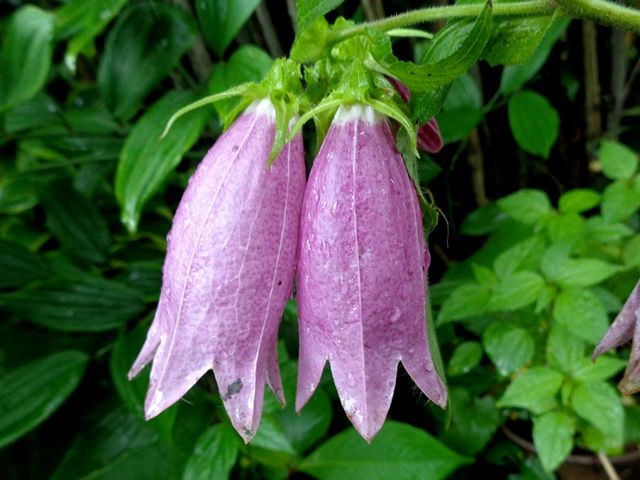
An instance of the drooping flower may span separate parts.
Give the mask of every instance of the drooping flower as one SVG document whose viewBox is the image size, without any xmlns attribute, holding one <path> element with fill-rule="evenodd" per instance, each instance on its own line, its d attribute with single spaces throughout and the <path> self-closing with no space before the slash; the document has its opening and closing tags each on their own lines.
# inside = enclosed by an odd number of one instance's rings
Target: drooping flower
<svg viewBox="0 0 640 480">
<path fill-rule="evenodd" d="M 445 387 L 435 370 L 427 339 L 426 306 L 427 271 L 430 259 L 423 236 L 422 216 L 416 192 L 398 152 L 387 120 L 368 106 L 354 105 L 339 108 L 313 166 L 305 194 L 301 222 L 297 294 L 299 310 L 300 352 L 296 408 L 301 409 L 315 391 L 325 364 L 328 359 L 343 409 L 364 439 L 371 440 L 381 427 L 389 409 L 396 381 L 397 366 L 400 361 L 421 390 L 438 405 L 445 406 L 447 395 Z"/>
<path fill-rule="evenodd" d="M 149 388 L 145 404 L 146 418 L 152 418 L 177 401 L 209 370 L 213 370 L 223 402 L 234 427 L 247 442 L 255 434 L 260 420 L 265 380 L 282 402 L 283 396 L 276 349 L 278 326 L 285 303 L 290 295 L 295 271 L 300 210 L 305 187 L 305 171 L 302 139 L 299 134 L 285 147 L 272 165 L 268 167 L 268 158 L 274 141 L 275 111 L 271 102 L 265 99 L 253 103 L 219 139 L 206 156 L 191 179 L 177 210 L 169 236 L 160 298 L 155 317 L 144 345 L 130 372 L 131 378 L 153 359 Z"/>
<path fill-rule="evenodd" d="M 440 131 L 439 126 L 436 119 L 432 117 L 426 123 L 419 126 L 417 135 L 418 145 L 420 149 L 429 153 L 436 153 L 440 151 L 444 144 Z M 409 88 L 402 82 L 392 77 L 386 77 L 394 87 L 405 103 L 409 103 L 411 94 Z"/>
<path fill-rule="evenodd" d="M 640 280 L 636 285 L 613 323 L 595 348 L 593 355 L 594 360 L 600 355 L 611 349 L 619 346 L 631 340 L 632 340 L 631 352 L 628 364 L 623 377 L 618 386 L 621 392 L 627 396 L 640 391 Z"/>
</svg>

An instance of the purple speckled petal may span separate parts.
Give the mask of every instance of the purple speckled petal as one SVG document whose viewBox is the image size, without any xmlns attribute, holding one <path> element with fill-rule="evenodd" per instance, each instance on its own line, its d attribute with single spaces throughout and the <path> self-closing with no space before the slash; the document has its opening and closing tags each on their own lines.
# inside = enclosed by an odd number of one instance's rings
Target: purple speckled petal
<svg viewBox="0 0 640 480">
<path fill-rule="evenodd" d="M 284 305 L 290 295 L 295 271 L 300 210 L 305 186 L 304 158 L 302 140 L 299 135 L 286 147 L 270 168 L 266 167 L 274 136 L 275 111 L 267 99 L 253 104 L 216 143 L 206 156 L 191 179 L 174 218 L 163 271 L 163 285 L 156 315 L 144 345 L 130 372 L 132 377 L 153 359 L 153 363 L 145 408 L 147 418 L 152 418 L 181 398 L 207 370 L 213 369 L 225 407 L 236 430 L 247 442 L 256 432 L 261 415 L 265 380 L 284 402 L 276 352 L 277 331 Z"/>
<path fill-rule="evenodd" d="M 640 311 L 635 311 L 636 320 L 632 343 L 631 352 L 626 370 L 623 378 L 620 382 L 618 386 L 621 392 L 625 395 L 629 395 L 640 392 Z"/>
<path fill-rule="evenodd" d="M 619 346 L 631 340 L 634 334 L 634 330 L 637 319 L 636 315 L 640 310 L 640 280 L 634 288 L 617 317 L 598 344 L 595 349 L 592 356 L 593 359 L 605 352 L 611 349 Z"/>
<path fill-rule="evenodd" d="M 435 371 L 428 345 L 425 315 L 428 257 L 423 235 L 420 209 L 416 193 L 399 154 L 387 121 L 367 106 L 356 105 L 339 109 L 314 164 L 305 195 L 301 225 L 298 289 L 300 352 L 296 408 L 301 409 L 316 389 L 325 363 L 328 359 L 343 407 L 355 427 L 365 439 L 371 440 L 382 426 L 389 409 L 395 385 L 398 362 L 402 361 L 407 371 L 428 397 L 441 406 L 446 403 L 446 389 Z"/>
</svg>

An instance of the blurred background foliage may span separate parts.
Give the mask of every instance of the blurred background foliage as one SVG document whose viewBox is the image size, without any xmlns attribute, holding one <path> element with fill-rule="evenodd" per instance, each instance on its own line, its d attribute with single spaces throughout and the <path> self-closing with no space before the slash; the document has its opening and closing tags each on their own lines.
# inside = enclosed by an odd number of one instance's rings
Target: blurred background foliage
<svg viewBox="0 0 640 480">
<path fill-rule="evenodd" d="M 608 456 L 633 455 L 640 440 L 640 409 L 635 398 L 622 398 L 614 388 L 628 352 L 606 356 L 593 365 L 587 357 L 637 280 L 640 267 L 640 181 L 638 163 L 640 118 L 638 40 L 633 34 L 566 19 L 554 22 L 526 65 L 503 67 L 479 63 L 454 83 L 438 117 L 446 145 L 440 154 L 422 157 L 418 167 L 424 188 L 431 191 L 445 218 L 431 236 L 431 301 L 450 386 L 451 408 L 445 413 L 427 403 L 401 369 L 389 421 L 369 447 L 347 423 L 329 376 L 299 416 L 293 410 L 297 348 L 295 301 L 288 304 L 281 327 L 280 360 L 289 405 L 283 410 L 268 393 L 261 427 L 253 442 L 244 446 L 227 421 L 211 374 L 206 375 L 183 400 L 149 423 L 142 418 L 147 376 L 129 382 L 125 375 L 144 338 L 159 293 L 166 232 L 191 172 L 222 130 L 220 119 L 234 106 L 229 100 L 181 118 L 163 141 L 158 140 L 169 116 L 187 103 L 245 81 L 261 79 L 275 57 L 286 54 L 294 38 L 296 7 L 293 1 L 177 0 L 173 1 L 77 0 L 7 1 L 0 4 L 0 418 L 0 477 L 8 479 L 233 479 L 282 478 L 360 479 L 467 478 L 551 479 L 570 453 Z M 347 1 L 329 16 L 341 15 L 359 21 L 423 6 L 412 0 L 367 1 Z M 393 48 L 401 58 L 420 59 L 429 39 L 398 39 Z M 606 478 L 598 466 L 587 466 L 580 478 Z M 621 475 L 632 475 L 637 465 L 616 465 Z M 564 479 L 576 475 L 566 463 L 557 473 Z"/>
</svg>

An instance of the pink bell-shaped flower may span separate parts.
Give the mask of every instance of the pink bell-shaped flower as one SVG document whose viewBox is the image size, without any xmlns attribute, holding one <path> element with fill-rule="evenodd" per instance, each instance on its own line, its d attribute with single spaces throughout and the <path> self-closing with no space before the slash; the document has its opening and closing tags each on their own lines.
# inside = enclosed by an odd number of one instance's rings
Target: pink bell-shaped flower
<svg viewBox="0 0 640 480">
<path fill-rule="evenodd" d="M 286 146 L 272 165 L 267 164 L 274 139 L 275 111 L 270 100 L 261 100 L 252 104 L 219 139 L 206 156 L 191 179 L 177 210 L 169 236 L 160 298 L 155 317 L 144 345 L 130 372 L 130 377 L 137 375 L 144 366 L 153 360 L 145 408 L 146 418 L 152 418 L 177 401 L 209 370 L 213 370 L 226 409 L 234 427 L 247 442 L 252 438 L 258 427 L 262 409 L 265 380 L 282 402 L 283 395 L 276 350 L 278 326 L 285 303 L 290 296 L 295 272 L 300 211 L 305 187 L 305 171 L 302 139 L 299 134 Z"/>
<path fill-rule="evenodd" d="M 623 378 L 620 382 L 618 386 L 621 392 L 627 396 L 640 391 L 640 280 L 634 288 L 631 294 L 613 323 L 595 348 L 593 355 L 593 359 L 611 349 L 619 346 L 631 340 L 632 342 L 630 358 Z"/>
<path fill-rule="evenodd" d="M 343 408 L 359 433 L 370 441 L 382 426 L 390 406 L 395 386 L 398 362 L 402 362 L 408 373 L 424 393 L 441 407 L 446 404 L 447 390 L 435 370 L 427 339 L 426 305 L 427 271 L 430 259 L 423 235 L 422 216 L 416 192 L 396 147 L 389 123 L 369 106 L 353 105 L 339 108 L 313 166 L 305 194 L 301 223 L 298 272 L 298 289 L 300 352 L 296 408 L 301 409 L 315 391 L 325 364 L 328 359 Z"/>
</svg>

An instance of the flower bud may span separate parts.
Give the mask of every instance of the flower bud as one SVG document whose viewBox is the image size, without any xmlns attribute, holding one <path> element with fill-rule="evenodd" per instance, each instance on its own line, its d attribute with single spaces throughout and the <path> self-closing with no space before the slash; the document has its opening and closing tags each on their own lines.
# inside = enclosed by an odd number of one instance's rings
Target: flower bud
<svg viewBox="0 0 640 480">
<path fill-rule="evenodd" d="M 423 236 L 422 217 L 416 192 L 398 152 L 387 120 L 367 105 L 340 106 L 314 164 L 304 198 L 299 249 L 298 288 L 300 351 L 296 408 L 301 409 L 316 389 L 325 363 L 328 359 L 343 408 L 359 433 L 370 441 L 381 427 L 389 409 L 395 385 L 398 362 L 402 361 L 406 370 L 423 392 L 441 407 L 446 404 L 447 390 L 435 370 L 427 339 L 426 306 L 427 270 L 430 259 Z"/>
<path fill-rule="evenodd" d="M 247 442 L 255 434 L 260 420 L 265 380 L 280 399 L 284 402 L 276 352 L 278 326 L 285 303 L 290 296 L 294 276 L 300 211 L 305 182 L 304 154 L 301 136 L 297 135 L 283 150 L 272 165 L 267 164 L 274 139 L 275 109 L 268 99 L 252 104 L 215 143 L 192 177 L 177 210 L 169 236 L 159 304 L 145 343 L 130 372 L 130 377 L 136 376 L 146 364 L 153 360 L 145 411 L 147 418 L 152 418 L 177 401 L 209 370 L 213 370 L 224 405 L 236 430 Z"/>
</svg>

